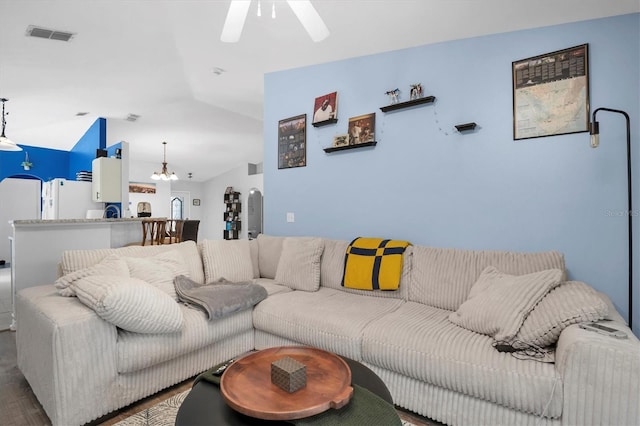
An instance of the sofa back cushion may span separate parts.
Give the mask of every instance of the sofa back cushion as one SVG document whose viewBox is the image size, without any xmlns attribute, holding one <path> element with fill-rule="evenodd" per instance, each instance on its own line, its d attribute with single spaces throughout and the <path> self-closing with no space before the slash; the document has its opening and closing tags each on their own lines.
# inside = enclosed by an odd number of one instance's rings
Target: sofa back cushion
<svg viewBox="0 0 640 426">
<path fill-rule="evenodd" d="M 410 274 L 412 263 L 413 246 L 406 247 L 403 257 L 403 266 L 401 280 L 398 290 L 392 291 L 383 291 L 377 290 L 373 291 L 352 289 L 346 288 L 341 285 L 344 272 L 346 250 L 350 242 L 345 240 L 324 239 L 324 251 L 322 256 L 321 265 L 320 283 L 321 287 L 327 287 L 351 293 L 362 294 L 368 296 L 401 299 L 406 300 L 408 292 L 408 287 L 410 280 Z"/>
<path fill-rule="evenodd" d="M 194 241 L 188 241 L 177 244 L 158 245 L 148 246 L 129 246 L 120 248 L 108 249 L 78 250 L 68 250 L 63 252 L 60 267 L 60 272 L 65 275 L 78 270 L 90 267 L 101 262 L 106 257 L 113 254 L 123 257 L 137 257 L 141 258 L 155 256 L 161 253 L 174 250 L 178 250 L 187 266 L 190 278 L 199 283 L 204 284 L 204 269 L 200 253 Z"/>
<path fill-rule="evenodd" d="M 283 246 L 276 273 L 275 281 L 279 284 L 285 285 L 296 290 L 309 291 L 313 292 L 317 291 L 320 285 L 320 268 L 321 258 L 324 247 L 324 243 L 322 238 L 314 237 L 286 237 L 283 242 Z"/>
<path fill-rule="evenodd" d="M 285 237 L 275 236 L 271 236 L 263 234 L 259 234 L 257 238 L 258 244 L 258 260 L 260 277 L 275 279 L 279 261 L 282 251 L 283 242 Z"/>
<path fill-rule="evenodd" d="M 254 275 L 251 257 L 250 245 L 248 240 L 206 240 L 199 243 L 202 255 L 205 273 L 205 279 L 208 284 L 223 279 L 233 282 L 248 282 L 252 280 Z"/>
<path fill-rule="evenodd" d="M 528 253 L 497 251 L 481 251 L 415 246 L 413 250 L 413 267 L 409 289 L 408 300 L 447 310 L 456 311 L 467 298 L 471 288 L 486 267 L 493 266 L 506 274 L 515 275 L 523 275 L 550 269 L 560 269 L 564 274 L 565 268 L 564 257 L 561 253 L 554 251 L 535 253 Z"/>
</svg>

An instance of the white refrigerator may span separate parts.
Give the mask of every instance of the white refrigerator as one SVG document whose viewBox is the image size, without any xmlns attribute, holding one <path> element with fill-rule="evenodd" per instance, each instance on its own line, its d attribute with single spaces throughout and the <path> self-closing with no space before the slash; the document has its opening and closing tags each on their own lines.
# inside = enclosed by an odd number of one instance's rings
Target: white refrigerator
<svg viewBox="0 0 640 426">
<path fill-rule="evenodd" d="M 104 207 L 103 203 L 93 202 L 91 193 L 92 189 L 92 182 L 80 181 L 72 181 L 60 178 L 57 178 L 47 182 L 43 182 L 42 193 L 42 219 L 86 219 L 88 210 L 102 210 Z"/>
</svg>

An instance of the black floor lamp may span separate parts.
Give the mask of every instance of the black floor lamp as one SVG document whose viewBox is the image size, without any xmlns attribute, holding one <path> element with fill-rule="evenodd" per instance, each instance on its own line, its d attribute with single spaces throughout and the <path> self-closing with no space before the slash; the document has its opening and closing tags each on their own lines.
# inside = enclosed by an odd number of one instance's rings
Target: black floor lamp
<svg viewBox="0 0 640 426">
<path fill-rule="evenodd" d="M 593 148 L 597 148 L 599 144 L 599 124 L 596 120 L 596 114 L 600 111 L 606 111 L 621 114 L 625 117 L 626 121 L 627 164 L 628 210 L 627 208 L 628 226 L 628 266 L 629 270 L 628 275 L 629 280 L 628 287 L 628 323 L 630 328 L 632 328 L 632 310 L 633 278 L 632 233 L 632 188 L 631 165 L 631 153 L 630 120 L 629 115 L 624 111 L 602 107 L 593 111 L 592 118 L 592 122 L 590 123 L 591 145 Z"/>
</svg>

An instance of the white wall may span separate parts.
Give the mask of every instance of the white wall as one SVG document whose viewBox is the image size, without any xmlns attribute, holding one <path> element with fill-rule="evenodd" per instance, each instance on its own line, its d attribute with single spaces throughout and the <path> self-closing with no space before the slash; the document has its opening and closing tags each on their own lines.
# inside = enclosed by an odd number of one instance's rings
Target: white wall
<svg viewBox="0 0 640 426">
<path fill-rule="evenodd" d="M 232 186 L 234 190 L 241 193 L 242 206 L 241 217 L 242 226 L 241 231 L 241 239 L 247 239 L 247 201 L 250 188 L 257 188 L 264 194 L 263 174 L 248 175 L 248 164 L 244 164 L 204 183 L 202 204 L 207 207 L 202 212 L 199 234 L 199 239 L 212 239 L 219 240 L 223 238 L 224 223 L 223 218 L 223 214 L 225 210 L 224 199 L 225 190 L 228 186 Z"/>
<path fill-rule="evenodd" d="M 129 207 L 132 216 L 137 217 L 137 206 L 138 202 L 149 202 L 151 206 L 152 217 L 170 217 L 170 205 L 171 183 L 167 181 L 153 181 L 150 177 L 157 168 L 157 164 L 149 162 L 138 162 L 130 161 L 129 182 L 154 183 L 156 186 L 156 194 L 129 193 Z"/>
<path fill-rule="evenodd" d="M 19 220 L 40 219 L 41 180 L 6 178 L 0 182 L 0 259 L 10 262 L 10 253 L 8 237 L 13 234 L 11 227 L 8 222 L 11 220 Z"/>
</svg>

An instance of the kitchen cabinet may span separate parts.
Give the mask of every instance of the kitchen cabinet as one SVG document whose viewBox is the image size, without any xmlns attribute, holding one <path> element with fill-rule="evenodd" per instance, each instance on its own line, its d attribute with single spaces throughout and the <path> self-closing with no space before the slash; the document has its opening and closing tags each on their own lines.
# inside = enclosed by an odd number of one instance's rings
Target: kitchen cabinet
<svg viewBox="0 0 640 426">
<path fill-rule="evenodd" d="M 101 157 L 92 160 L 92 198 L 94 202 L 115 203 L 120 203 L 122 200 L 122 183 L 121 172 L 122 168 L 120 159 L 114 158 Z"/>
</svg>

